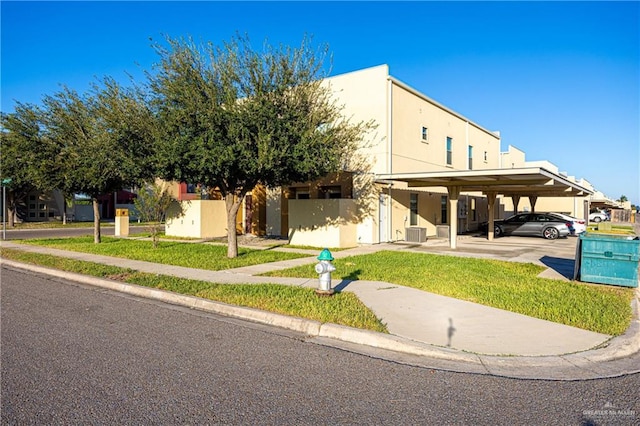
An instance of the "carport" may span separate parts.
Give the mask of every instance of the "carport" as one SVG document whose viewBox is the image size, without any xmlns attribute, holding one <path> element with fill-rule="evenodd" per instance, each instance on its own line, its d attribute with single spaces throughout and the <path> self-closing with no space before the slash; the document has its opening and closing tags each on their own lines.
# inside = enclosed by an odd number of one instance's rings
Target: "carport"
<svg viewBox="0 0 640 426">
<path fill-rule="evenodd" d="M 539 197 L 571 197 L 592 195 L 593 191 L 583 187 L 564 176 L 554 173 L 540 167 L 525 168 L 451 171 L 426 172 L 416 173 L 397 173 L 376 175 L 376 181 L 397 181 L 406 182 L 409 188 L 424 187 L 447 187 L 449 201 L 448 218 L 450 228 L 449 237 L 449 245 L 451 249 L 456 249 L 457 223 L 456 216 L 459 195 L 463 192 L 479 192 L 486 196 L 488 201 L 488 214 L 489 222 L 487 239 L 491 241 L 494 237 L 494 207 L 497 195 L 511 197 L 516 211 L 519 201 L 523 197 L 528 197 L 533 211 L 535 211 L 535 203 Z M 588 216 L 589 201 L 585 201 L 585 211 Z"/>
</svg>

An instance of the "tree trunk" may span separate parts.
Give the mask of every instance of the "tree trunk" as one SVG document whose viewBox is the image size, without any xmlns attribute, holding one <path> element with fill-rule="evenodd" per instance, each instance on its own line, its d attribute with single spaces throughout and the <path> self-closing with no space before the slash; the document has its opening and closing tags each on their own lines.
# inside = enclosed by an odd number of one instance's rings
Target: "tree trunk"
<svg viewBox="0 0 640 426">
<path fill-rule="evenodd" d="M 14 227 L 15 223 L 16 211 L 16 206 L 15 197 L 13 191 L 9 191 L 8 195 L 7 206 L 5 206 L 5 213 L 6 211 L 8 221 L 7 226 L 10 227 Z"/>
<path fill-rule="evenodd" d="M 93 196 L 92 200 L 94 217 L 94 243 L 101 243 L 100 217 L 99 200 Z"/>
<path fill-rule="evenodd" d="M 65 225 L 67 224 L 67 205 L 66 198 L 63 192 L 63 209 L 62 220 L 62 224 Z"/>
<path fill-rule="evenodd" d="M 228 245 L 227 258 L 234 258 L 238 256 L 238 250 L 236 226 L 236 219 L 238 211 L 242 201 L 241 197 L 236 198 L 232 192 L 225 195 L 225 202 L 227 214 L 227 225 Z"/>
<path fill-rule="evenodd" d="M 158 248 L 159 238 L 159 229 L 160 223 L 152 223 L 151 226 L 151 234 L 153 246 L 154 249 Z"/>
</svg>

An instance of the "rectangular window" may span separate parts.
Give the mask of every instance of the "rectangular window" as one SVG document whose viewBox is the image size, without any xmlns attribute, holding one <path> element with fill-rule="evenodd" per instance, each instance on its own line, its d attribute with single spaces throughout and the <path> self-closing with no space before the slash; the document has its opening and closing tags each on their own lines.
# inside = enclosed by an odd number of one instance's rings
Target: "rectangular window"
<svg viewBox="0 0 640 426">
<path fill-rule="evenodd" d="M 325 187 L 320 187 L 319 190 L 319 198 L 322 199 L 337 199 L 342 198 L 341 187 L 339 186 L 327 186 Z"/>
<path fill-rule="evenodd" d="M 488 161 L 488 155 L 487 151 L 484 151 L 484 156 L 483 154 L 484 162 L 486 162 Z"/>
<path fill-rule="evenodd" d="M 446 164 L 448 165 L 452 165 L 452 138 L 447 136 L 446 141 Z"/>
<path fill-rule="evenodd" d="M 296 188 L 295 194 L 295 198 L 298 199 L 310 199 L 310 195 L 309 190 L 297 189 Z"/>
<path fill-rule="evenodd" d="M 476 200 L 477 199 L 473 198 L 471 200 L 471 209 L 472 221 L 476 221 L 477 219 Z"/>
<path fill-rule="evenodd" d="M 423 142 L 427 142 L 428 140 L 428 128 L 424 127 L 422 127 L 422 140 Z"/>
<path fill-rule="evenodd" d="M 418 224 L 418 194 L 410 194 L 410 226 L 417 226 Z"/>
<path fill-rule="evenodd" d="M 443 224 L 447 224 L 448 222 L 448 209 L 447 196 L 441 196 L 441 223 Z"/>
<path fill-rule="evenodd" d="M 471 170 L 473 169 L 473 148 L 472 146 L 468 146 L 468 169 Z"/>
</svg>

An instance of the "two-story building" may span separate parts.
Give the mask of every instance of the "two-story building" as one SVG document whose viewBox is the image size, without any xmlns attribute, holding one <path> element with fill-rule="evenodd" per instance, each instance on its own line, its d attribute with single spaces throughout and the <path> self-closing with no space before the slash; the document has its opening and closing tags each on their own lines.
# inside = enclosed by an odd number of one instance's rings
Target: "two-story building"
<svg viewBox="0 0 640 426">
<path fill-rule="evenodd" d="M 506 211 L 517 209 L 521 198 L 535 207 L 537 200 L 552 197 L 564 200 L 579 198 L 572 202 L 576 208 L 551 209 L 584 216 L 579 207 L 592 192 L 584 183 L 560 174 L 551 163 L 537 164 L 524 162 L 524 153 L 511 147 L 507 153 L 501 152 L 500 132 L 487 129 L 430 98 L 390 75 L 387 64 L 327 78 L 324 82 L 343 109 L 344 115 L 355 122 L 373 121 L 378 126 L 366 138 L 360 151 L 361 164 L 366 164 L 367 168 L 357 167 L 315 182 L 301 183 L 270 191 L 258 188 L 249 195 L 238 217 L 239 230 L 249 233 L 288 237 L 292 244 L 333 247 L 344 247 L 402 240 L 420 242 L 431 236 L 447 237 L 477 230 L 480 224 L 503 216 Z M 167 225 L 167 234 L 186 235 L 175 222 Z M 183 220 L 180 225 L 195 223 L 199 219 Z M 451 246 L 455 248 L 455 238 L 450 238 Z M 201 231 L 199 237 L 209 237 L 222 235 L 203 235 Z M 224 217 L 217 219 L 224 225 Z"/>
</svg>

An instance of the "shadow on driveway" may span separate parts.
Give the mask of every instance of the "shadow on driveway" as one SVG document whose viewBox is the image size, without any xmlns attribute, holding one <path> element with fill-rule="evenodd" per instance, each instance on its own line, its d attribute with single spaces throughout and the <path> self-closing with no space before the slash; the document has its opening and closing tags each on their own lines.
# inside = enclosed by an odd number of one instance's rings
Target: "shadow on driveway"
<svg viewBox="0 0 640 426">
<path fill-rule="evenodd" d="M 573 280 L 574 275 L 575 261 L 574 259 L 570 259 L 547 256 L 543 256 L 540 260 L 540 262 L 550 269 L 552 269 L 569 280 Z"/>
</svg>

